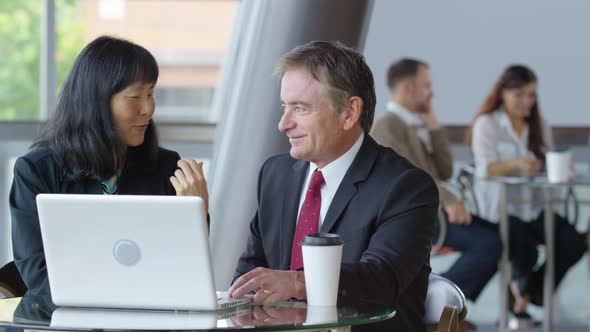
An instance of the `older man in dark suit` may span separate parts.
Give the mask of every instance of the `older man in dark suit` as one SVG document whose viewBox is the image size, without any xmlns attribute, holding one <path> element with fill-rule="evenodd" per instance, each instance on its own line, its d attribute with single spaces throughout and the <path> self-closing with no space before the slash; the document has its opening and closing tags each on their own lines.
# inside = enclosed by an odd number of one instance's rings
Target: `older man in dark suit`
<svg viewBox="0 0 590 332">
<path fill-rule="evenodd" d="M 373 76 L 362 55 L 338 43 L 312 42 L 295 48 L 283 56 L 276 71 L 281 77 L 281 95 L 283 113 L 278 129 L 287 135 L 291 145 L 290 154 L 275 156 L 265 162 L 259 176 L 257 212 L 252 221 L 246 250 L 239 259 L 235 281 L 230 290 L 231 296 L 238 297 L 252 291 L 256 292 L 254 300 L 261 303 L 270 303 L 291 298 L 307 298 L 299 241 L 306 233 L 319 231 L 339 234 L 344 242 L 338 300 L 368 301 L 393 305 L 397 310 L 395 317 L 385 322 L 366 326 L 363 330 L 423 331 L 424 303 L 428 284 L 430 248 L 438 202 L 436 185 L 428 174 L 413 165 L 390 149 L 378 145 L 368 134 L 373 121 L 375 97 Z"/>
</svg>

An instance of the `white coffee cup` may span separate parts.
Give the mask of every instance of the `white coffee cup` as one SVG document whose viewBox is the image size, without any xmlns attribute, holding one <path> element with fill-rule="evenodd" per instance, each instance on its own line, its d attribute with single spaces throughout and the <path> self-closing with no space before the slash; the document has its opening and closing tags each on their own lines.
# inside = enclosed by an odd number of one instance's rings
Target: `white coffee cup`
<svg viewBox="0 0 590 332">
<path fill-rule="evenodd" d="M 337 234 L 325 233 L 307 234 L 301 243 L 305 278 L 307 300 L 308 306 L 336 306 L 337 302 L 341 260 L 342 256 L 343 242 Z"/>
<path fill-rule="evenodd" d="M 571 151 L 567 150 L 555 150 L 546 152 L 546 160 L 547 178 L 550 183 L 560 183 L 568 181 L 570 177 L 570 167 L 572 158 Z"/>
</svg>

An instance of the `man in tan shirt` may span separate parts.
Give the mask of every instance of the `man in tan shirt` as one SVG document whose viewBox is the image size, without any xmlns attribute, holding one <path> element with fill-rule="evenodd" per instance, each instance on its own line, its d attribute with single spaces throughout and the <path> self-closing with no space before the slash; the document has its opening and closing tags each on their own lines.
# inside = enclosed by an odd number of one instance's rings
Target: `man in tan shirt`
<svg viewBox="0 0 590 332">
<path fill-rule="evenodd" d="M 431 105 L 433 95 L 431 79 L 428 65 L 424 62 L 406 58 L 393 63 L 388 70 L 387 81 L 391 97 L 386 110 L 374 123 L 371 135 L 380 144 L 391 148 L 431 175 L 438 185 L 439 189 L 441 207 L 449 223 L 444 245 L 454 248 L 462 252 L 461 256 L 443 276 L 451 280 L 461 288 L 468 299 L 475 301 L 486 284 L 496 272 L 499 258 L 501 254 L 501 243 L 494 225 L 470 213 L 463 202 L 440 183 L 452 177 L 453 161 L 448 137 L 445 130 L 440 125 Z M 437 235 L 439 230 L 437 223 Z"/>
</svg>

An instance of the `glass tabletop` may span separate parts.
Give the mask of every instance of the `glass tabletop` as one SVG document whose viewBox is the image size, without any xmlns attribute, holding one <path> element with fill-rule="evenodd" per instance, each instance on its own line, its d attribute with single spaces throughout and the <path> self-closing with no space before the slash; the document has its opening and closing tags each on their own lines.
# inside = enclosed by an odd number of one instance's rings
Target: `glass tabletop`
<svg viewBox="0 0 590 332">
<path fill-rule="evenodd" d="M 181 311 L 84 308 L 55 306 L 48 297 L 27 296 L 20 298 L 0 299 L 0 326 L 31 329 L 68 330 L 76 331 L 81 330 L 237 330 L 265 331 L 298 330 L 330 328 L 367 324 L 385 320 L 394 316 L 395 310 L 386 306 L 373 304 L 354 304 L 335 307 L 308 307 L 305 302 L 288 301 L 265 306 L 253 304 L 248 304 L 225 310 L 209 312 L 201 311 Z"/>
<path fill-rule="evenodd" d="M 547 176 L 543 174 L 538 175 L 534 176 L 503 176 L 483 178 L 484 181 L 504 183 L 507 184 L 525 184 L 531 186 L 545 186 L 556 187 L 560 186 L 581 185 L 590 185 L 590 174 L 586 173 L 574 173 L 568 181 L 564 182 L 553 183 L 555 182 L 549 182 Z"/>
</svg>

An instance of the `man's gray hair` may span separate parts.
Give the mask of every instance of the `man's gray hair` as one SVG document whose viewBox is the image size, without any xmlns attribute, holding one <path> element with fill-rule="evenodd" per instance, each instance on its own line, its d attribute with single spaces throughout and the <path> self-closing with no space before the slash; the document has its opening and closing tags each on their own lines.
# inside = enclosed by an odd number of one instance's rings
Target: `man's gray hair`
<svg viewBox="0 0 590 332">
<path fill-rule="evenodd" d="M 363 56 L 354 50 L 336 41 L 332 42 L 322 41 L 313 41 L 296 47 L 282 56 L 274 71 L 275 75 L 282 76 L 286 71 L 299 68 L 306 69 L 325 89 L 326 96 L 330 99 L 333 111 L 338 114 L 348 102 L 350 97 L 357 96 L 363 100 L 363 107 L 360 120 L 360 125 L 364 132 L 368 134 L 373 122 L 376 100 L 373 75 Z"/>
</svg>

